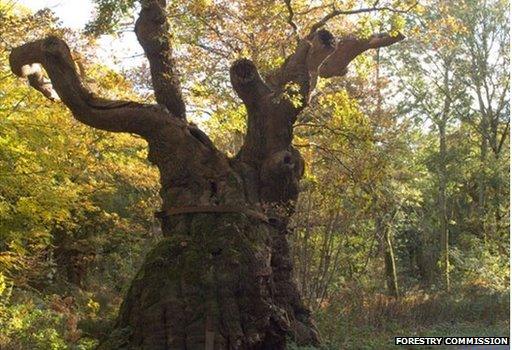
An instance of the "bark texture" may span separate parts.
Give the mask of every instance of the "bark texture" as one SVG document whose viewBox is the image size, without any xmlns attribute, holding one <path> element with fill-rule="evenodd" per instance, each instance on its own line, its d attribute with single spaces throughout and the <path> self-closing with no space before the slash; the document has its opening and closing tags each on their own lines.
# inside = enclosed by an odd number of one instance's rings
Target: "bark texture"
<svg viewBox="0 0 512 350">
<path fill-rule="evenodd" d="M 287 226 L 299 192 L 299 182 L 304 170 L 304 163 L 298 151 L 292 146 L 293 126 L 297 116 L 308 103 L 318 76 L 327 77 L 344 75 L 349 62 L 367 49 L 389 45 L 404 38 L 379 34 L 364 40 L 351 37 L 337 39 L 324 29 L 317 30 L 299 41 L 295 51 L 278 70 L 263 79 L 252 62 L 245 59 L 235 62 L 229 71 L 233 87 L 246 107 L 248 128 L 244 144 L 237 156 L 231 159 L 218 151 L 207 136 L 195 126 L 187 122 L 178 76 L 173 60 L 163 0 L 142 1 L 141 13 L 136 25 L 137 36 L 149 60 L 157 105 L 103 99 L 94 95 L 82 84 L 67 46 L 60 38 L 52 37 L 28 43 L 11 51 L 10 61 L 13 73 L 29 79 L 29 84 L 51 99 L 60 98 L 72 112 L 76 119 L 92 127 L 108 131 L 136 133 L 149 141 L 149 160 L 159 168 L 163 206 L 159 214 L 164 238 L 151 252 L 134 280 L 122 305 L 114 331 L 99 346 L 103 349 L 284 349 L 288 339 L 302 345 L 318 345 L 320 340 L 309 311 L 303 304 L 295 283 L 287 236 L 291 233 Z"/>
</svg>

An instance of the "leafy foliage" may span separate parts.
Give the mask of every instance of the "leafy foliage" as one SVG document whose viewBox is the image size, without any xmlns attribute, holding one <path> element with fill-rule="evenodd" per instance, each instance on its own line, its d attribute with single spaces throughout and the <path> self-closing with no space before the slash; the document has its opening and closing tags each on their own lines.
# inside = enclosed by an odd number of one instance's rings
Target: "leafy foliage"
<svg viewBox="0 0 512 350">
<path fill-rule="evenodd" d="M 29 38 L 39 38 L 51 33 L 63 34 L 77 47 L 86 45 L 85 55 L 92 49 L 88 40 L 58 27 L 50 11 L 29 14 L 17 9 L 10 9 L 2 4 L 0 12 L 2 19 L 0 54 L 0 178 L 0 272 L 3 295 L 0 310 L 0 348 L 66 349 L 71 344 L 81 349 L 92 348 L 96 341 L 92 339 L 107 331 L 101 327 L 91 331 L 100 333 L 86 335 L 78 327 L 79 322 L 102 324 L 114 316 L 126 285 L 152 240 L 156 239 L 152 212 L 157 204 L 157 172 L 146 162 L 146 145 L 144 141 L 129 135 L 111 135 L 90 129 L 73 120 L 68 110 L 61 105 L 47 102 L 10 74 L 7 59 L 11 47 Z M 89 78 L 97 82 L 95 89 L 106 95 L 136 98 L 131 92 L 131 85 L 111 70 L 94 64 L 85 65 Z"/>
</svg>

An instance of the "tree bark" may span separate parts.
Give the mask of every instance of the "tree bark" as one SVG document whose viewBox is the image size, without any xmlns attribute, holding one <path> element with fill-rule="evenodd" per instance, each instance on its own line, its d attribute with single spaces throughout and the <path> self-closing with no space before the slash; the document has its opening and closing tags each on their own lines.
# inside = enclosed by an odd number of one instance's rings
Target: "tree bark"
<svg viewBox="0 0 512 350">
<path fill-rule="evenodd" d="M 230 71 L 232 85 L 247 109 L 248 126 L 244 144 L 236 158 L 230 158 L 218 151 L 208 137 L 194 125 L 187 123 L 184 104 L 167 31 L 164 0 L 144 0 L 135 32 L 149 60 L 157 105 L 105 100 L 94 95 L 82 84 L 66 43 L 54 36 L 13 49 L 10 58 L 11 68 L 16 75 L 28 78 L 30 84 L 51 99 L 60 98 L 78 120 L 92 127 L 110 131 L 135 133 L 145 138 L 149 146 L 149 160 L 158 167 L 160 174 L 162 209 L 157 215 L 160 219 L 164 238 L 150 252 L 128 291 L 113 330 L 99 347 L 106 349 L 284 349 L 289 338 L 300 345 L 319 345 L 319 336 L 295 284 L 288 240 L 288 221 L 294 210 L 305 163 L 292 145 L 293 123 L 306 104 L 325 62 L 329 62 L 330 74 L 343 75 L 349 62 L 358 54 L 372 47 L 386 46 L 404 38 L 381 35 L 358 41 L 355 50 L 352 42 L 337 40 L 326 30 L 320 30 L 300 41 L 295 52 L 265 82 L 251 61 L 244 59 L 235 62 Z M 344 51 L 352 54 L 342 60 L 328 60 L 331 54 Z M 50 79 L 46 79 L 40 65 L 45 69 Z M 335 73 L 336 62 L 342 65 Z"/>
<path fill-rule="evenodd" d="M 440 154 L 439 177 L 439 213 L 442 248 L 442 257 L 443 261 L 442 263 L 445 287 L 447 292 L 450 292 L 450 273 L 449 250 L 449 240 L 448 219 L 446 199 L 446 190 L 447 186 L 446 179 L 446 123 L 441 123 L 439 126 Z"/>
<path fill-rule="evenodd" d="M 384 262 L 384 274 L 386 286 L 388 294 L 397 298 L 400 296 L 396 266 L 394 250 L 389 225 L 384 218 L 379 215 L 379 213 L 375 213 L 375 217 L 374 221 L 375 227 L 375 232 L 376 236 L 380 237 L 379 249 L 382 253 Z"/>
<path fill-rule="evenodd" d="M 450 292 L 451 288 L 450 273 L 450 265 L 449 252 L 450 248 L 449 243 L 448 212 L 446 196 L 447 198 L 447 140 L 446 131 L 451 105 L 451 100 L 447 94 L 444 101 L 443 111 L 441 113 L 440 117 L 437 121 L 437 125 L 439 132 L 439 160 L 438 173 L 439 185 L 438 189 L 439 211 L 439 215 L 442 249 L 442 258 L 443 274 L 446 291 Z M 449 89 L 449 67 L 450 63 L 448 62 L 445 66 L 446 68 L 444 76 L 444 86 L 447 92 Z"/>
<path fill-rule="evenodd" d="M 396 266 L 395 255 L 392 241 L 391 232 L 390 228 L 386 225 L 384 228 L 384 238 L 386 243 L 384 252 L 385 258 L 386 282 L 389 294 L 396 298 L 400 298 L 400 293 L 398 283 L 398 279 Z"/>
</svg>

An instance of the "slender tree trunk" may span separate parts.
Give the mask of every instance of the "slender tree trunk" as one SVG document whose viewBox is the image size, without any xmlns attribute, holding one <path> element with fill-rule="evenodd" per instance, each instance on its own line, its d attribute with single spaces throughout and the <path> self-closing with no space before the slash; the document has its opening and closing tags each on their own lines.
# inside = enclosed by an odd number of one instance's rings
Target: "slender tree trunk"
<svg viewBox="0 0 512 350">
<path fill-rule="evenodd" d="M 438 244 L 438 240 L 434 238 L 431 226 L 422 222 L 419 233 L 420 247 L 418 254 L 418 260 L 417 262 L 423 286 L 428 288 L 434 283 L 434 278 L 437 274 L 436 264 L 438 260 L 437 252 L 438 252 L 436 248 Z"/>
<path fill-rule="evenodd" d="M 450 272 L 449 249 L 449 241 L 448 218 L 446 198 L 447 185 L 446 172 L 446 157 L 447 153 L 446 138 L 446 122 L 444 120 L 439 123 L 439 140 L 440 144 L 439 149 L 439 199 L 440 226 L 442 247 L 443 271 L 445 287 L 448 292 L 450 291 Z"/>
<path fill-rule="evenodd" d="M 387 286 L 389 293 L 395 297 L 399 299 L 400 295 L 396 266 L 394 248 L 393 248 L 391 231 L 389 227 L 385 227 L 384 231 L 386 244 L 385 253 L 385 265 Z"/>
<path fill-rule="evenodd" d="M 309 253 L 311 249 L 309 248 L 310 242 L 311 227 L 312 223 L 310 222 L 312 206 L 311 190 L 307 195 L 307 205 L 305 209 L 305 213 L 301 214 L 306 216 L 301 242 L 301 250 L 302 248 L 300 266 L 302 267 L 300 275 L 300 283 L 299 287 L 301 290 L 302 295 L 308 295 L 311 288 L 311 283 L 309 282 L 309 278 L 311 274 L 311 268 L 312 262 L 309 257 L 311 257 Z"/>
<path fill-rule="evenodd" d="M 377 237 L 381 237 L 380 244 L 380 249 L 383 255 L 384 259 L 384 269 L 386 285 L 388 294 L 395 297 L 399 297 L 399 292 L 397 275 L 394 251 L 392 243 L 392 240 L 389 228 L 382 218 L 379 213 L 375 213 L 375 230 Z"/>
<path fill-rule="evenodd" d="M 376 227 L 379 232 L 383 232 L 383 239 L 385 243 L 384 250 L 384 257 L 386 281 L 388 293 L 398 298 L 399 294 L 398 282 L 396 268 L 395 258 L 390 229 L 388 223 L 383 223 L 381 218 L 379 216 L 376 220 Z M 376 61 L 375 84 L 377 92 L 377 96 L 376 113 L 379 118 L 382 116 L 382 105 L 383 101 L 380 86 L 380 49 L 376 49 Z"/>
<path fill-rule="evenodd" d="M 480 127 L 481 129 L 481 136 L 479 162 L 479 171 L 477 183 L 478 183 L 478 216 L 479 228 L 481 236 L 484 240 L 484 243 L 487 242 L 486 212 L 486 172 L 488 152 L 488 147 L 489 147 L 487 139 L 485 135 L 487 134 L 487 126 L 486 117 L 482 115 L 482 119 Z"/>
<path fill-rule="evenodd" d="M 445 69 L 444 73 L 443 86 L 445 93 L 444 103 L 443 108 L 440 114 L 436 119 L 436 123 L 439 131 L 439 143 L 438 186 L 438 204 L 439 220 L 441 239 L 441 246 L 442 272 L 446 291 L 450 292 L 451 287 L 450 280 L 450 262 L 449 255 L 450 251 L 449 240 L 448 215 L 447 198 L 447 139 L 446 130 L 451 109 L 450 77 L 449 74 L 451 67 L 451 57 L 444 59 L 444 65 Z"/>
</svg>

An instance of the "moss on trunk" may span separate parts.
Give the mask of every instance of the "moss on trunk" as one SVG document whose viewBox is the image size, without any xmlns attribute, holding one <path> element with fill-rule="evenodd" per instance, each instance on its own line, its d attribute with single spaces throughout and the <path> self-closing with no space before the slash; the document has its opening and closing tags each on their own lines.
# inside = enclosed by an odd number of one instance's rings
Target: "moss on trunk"
<svg viewBox="0 0 512 350">
<path fill-rule="evenodd" d="M 114 332 L 99 348 L 104 349 L 249 349 L 283 349 L 287 337 L 297 338 L 296 329 L 312 327 L 309 320 L 304 324 L 296 320 L 292 306 L 282 304 L 287 299 L 284 295 L 280 296 L 281 303 L 275 300 L 277 284 L 272 273 L 272 236 L 277 233 L 275 229 L 264 222 L 247 217 L 243 214 L 190 214 L 188 234 L 172 235 L 160 241 L 148 255 L 144 264 L 134 280 L 122 305 Z"/>
</svg>

